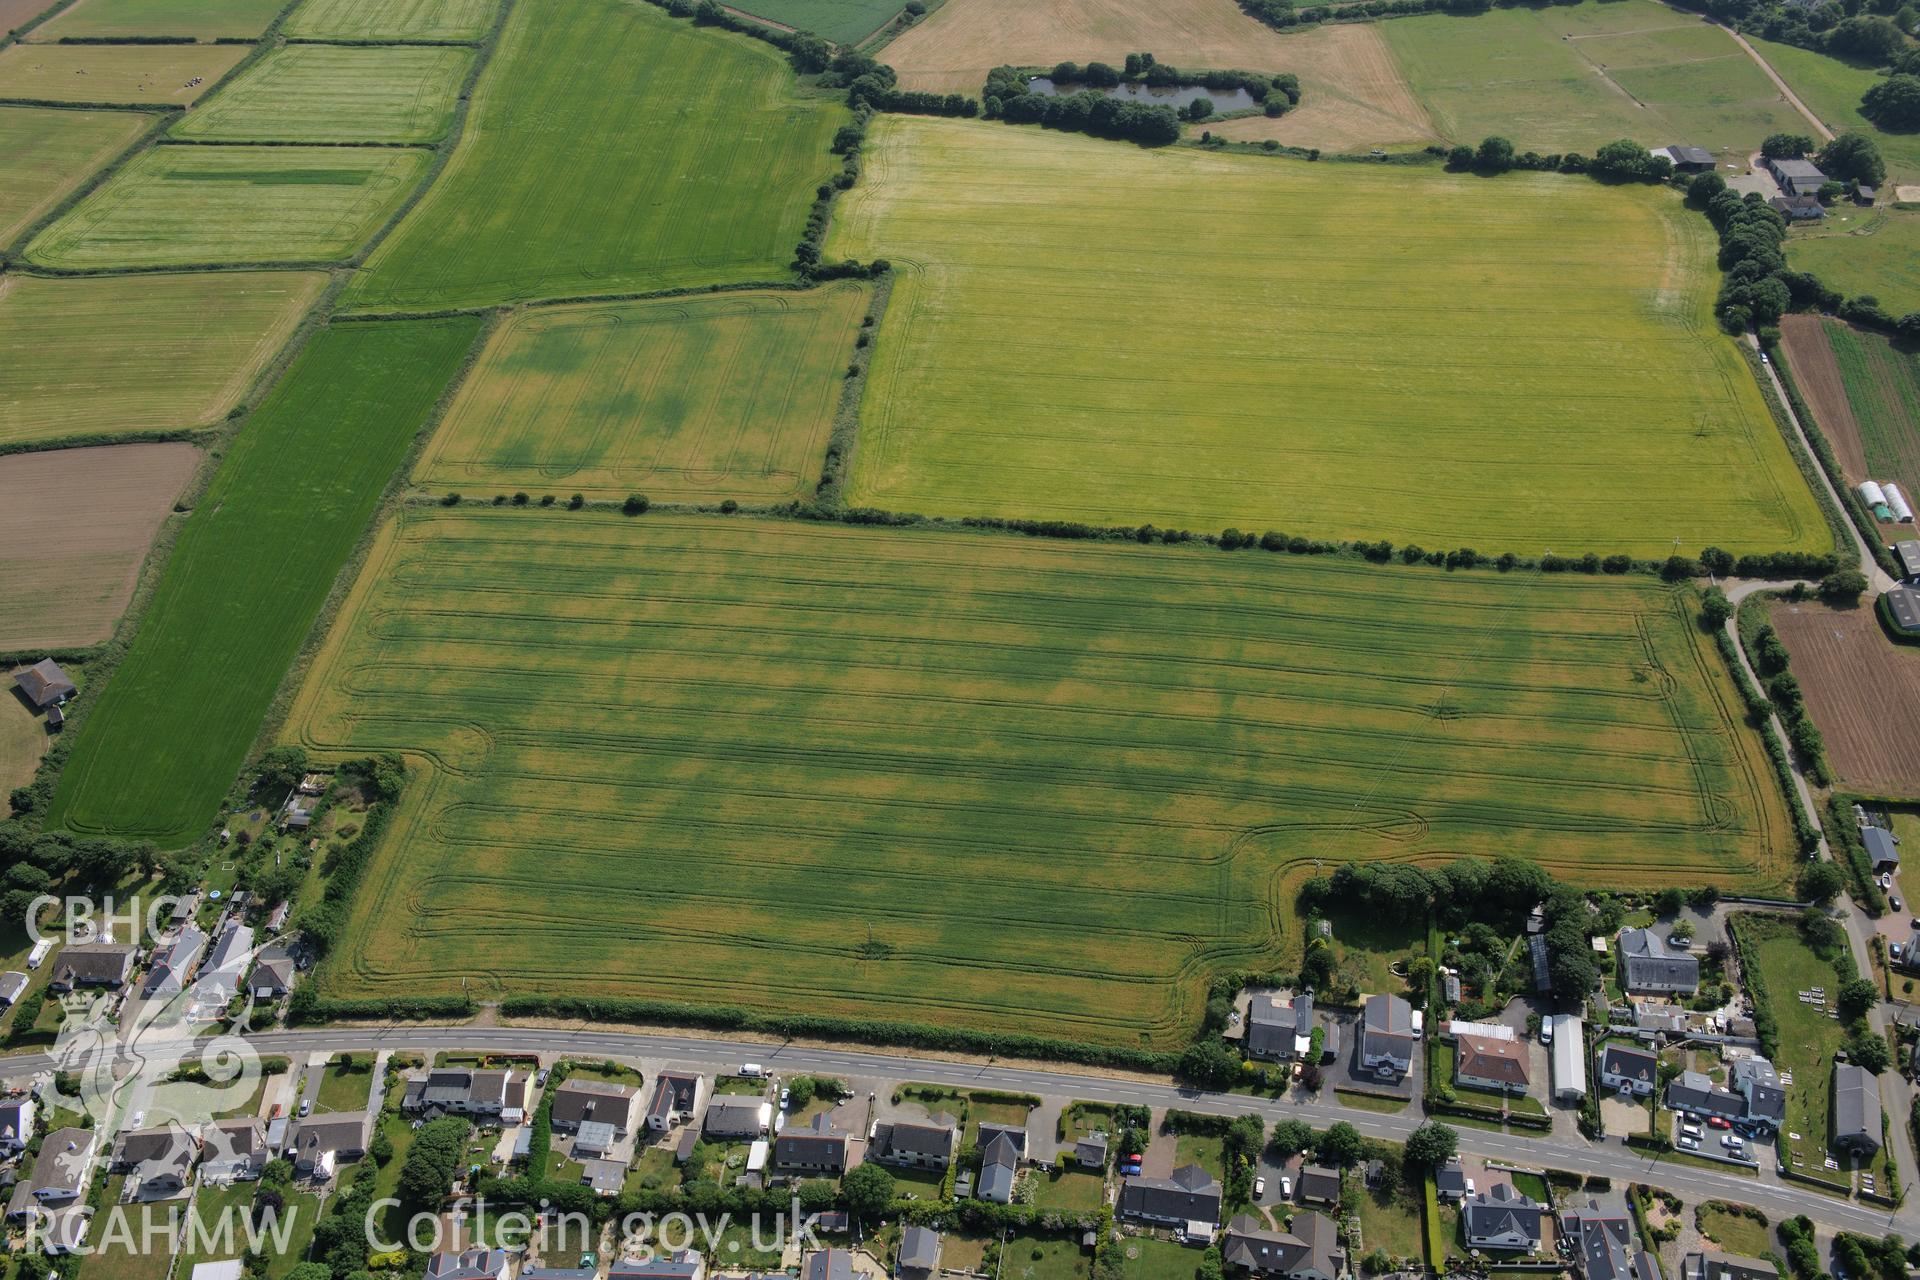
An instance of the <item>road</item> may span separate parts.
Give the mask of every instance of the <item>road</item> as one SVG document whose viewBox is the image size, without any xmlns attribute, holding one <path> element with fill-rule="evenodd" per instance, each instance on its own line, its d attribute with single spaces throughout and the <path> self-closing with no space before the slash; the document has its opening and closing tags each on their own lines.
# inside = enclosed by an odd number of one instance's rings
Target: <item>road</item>
<svg viewBox="0 0 1920 1280">
<path fill-rule="evenodd" d="M 1330 1095 L 1284 1100 L 1208 1093 L 1168 1083 L 1054 1070 L 1019 1064 L 977 1064 L 851 1049 L 623 1032 L 522 1027 L 398 1026 L 260 1032 L 248 1040 L 263 1055 L 323 1054 L 411 1049 L 430 1053 L 448 1049 L 587 1057 L 647 1058 L 709 1074 L 737 1068 L 742 1062 L 758 1062 L 773 1071 L 918 1081 L 1220 1114 L 1258 1113 L 1268 1122 L 1297 1117 L 1322 1126 L 1344 1119 L 1368 1137 L 1401 1140 L 1424 1120 L 1416 1104 L 1396 1115 L 1346 1107 Z M 1670 1189 L 1691 1201 L 1724 1198 L 1755 1206 L 1775 1218 L 1804 1213 L 1823 1224 L 1878 1236 L 1890 1230 L 1920 1239 L 1920 1203 L 1896 1213 L 1846 1201 L 1789 1184 L 1670 1161 L 1656 1161 L 1615 1142 L 1560 1143 L 1461 1126 L 1458 1130 L 1462 1154 L 1642 1182 Z M 0 1057 L 0 1078 L 19 1079 L 53 1067 L 46 1054 Z"/>
</svg>

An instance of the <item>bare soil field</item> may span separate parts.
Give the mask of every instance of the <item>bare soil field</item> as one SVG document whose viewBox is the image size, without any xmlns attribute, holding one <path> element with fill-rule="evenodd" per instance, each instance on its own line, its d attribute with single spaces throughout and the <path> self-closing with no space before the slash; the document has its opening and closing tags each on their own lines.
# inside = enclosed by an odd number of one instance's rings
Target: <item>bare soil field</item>
<svg viewBox="0 0 1920 1280">
<path fill-rule="evenodd" d="M 1824 737 L 1831 766 L 1842 784 L 1875 793 L 1905 796 L 1920 795 L 1920 755 L 1911 746 L 1920 736 L 1920 647 L 1890 643 L 1868 602 L 1855 609 L 1836 610 L 1814 602 L 1775 605 L 1770 619 L 1792 656 L 1791 670 L 1803 689 L 1809 710 Z"/>
<path fill-rule="evenodd" d="M 200 461 L 200 450 L 186 442 L 128 444 L 10 455 L 0 459 L 0 595 L 9 605 L 0 616 L 0 652 L 97 644 L 108 637 L 131 596 L 138 572 L 157 529 Z"/>
<path fill-rule="evenodd" d="M 1786 352 L 1792 374 L 1838 458 L 1849 484 L 1857 484 L 1867 476 L 1861 433 L 1822 317 L 1808 313 L 1783 316 L 1781 326 L 1782 344 Z"/>
<path fill-rule="evenodd" d="M 22 25 L 51 7 L 56 0 L 0 0 L 0 33 L 8 32 Z"/>
<path fill-rule="evenodd" d="M 1281 36 L 1288 65 L 1301 79 L 1304 99 L 1296 109 L 1277 119 L 1258 116 L 1240 118 L 1212 126 L 1214 133 L 1236 140 L 1277 140 L 1285 144 L 1339 151 L 1404 143 L 1426 143 L 1439 138 L 1427 113 L 1413 95 L 1394 56 L 1373 24 L 1324 25 L 1296 35 Z"/>
</svg>

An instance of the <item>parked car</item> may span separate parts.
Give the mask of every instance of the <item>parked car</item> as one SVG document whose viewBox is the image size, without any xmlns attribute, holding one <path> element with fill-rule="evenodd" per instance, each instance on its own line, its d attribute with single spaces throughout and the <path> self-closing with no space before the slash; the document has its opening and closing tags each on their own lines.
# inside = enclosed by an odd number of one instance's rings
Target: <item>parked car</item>
<svg viewBox="0 0 1920 1280">
<path fill-rule="evenodd" d="M 303 1098 L 300 1103 L 298 1109 L 298 1118 L 304 1118 L 308 1117 L 312 1109 L 312 1098 Z"/>
<path fill-rule="evenodd" d="M 784 1112 L 789 1109 L 790 1103 L 790 1087 L 783 1086 L 780 1091 L 779 1104 L 780 1110 Z"/>
<path fill-rule="evenodd" d="M 1292 1184 L 1290 1176 L 1282 1176 L 1280 1182 L 1280 1193 L 1282 1199 L 1290 1199 L 1292 1192 Z"/>
<path fill-rule="evenodd" d="M 1698 1138 L 1683 1134 L 1678 1140 L 1677 1145 L 1683 1148 L 1691 1150 L 1695 1150 L 1699 1149 L 1700 1143 Z"/>
<path fill-rule="evenodd" d="M 1718 1116 L 1712 1116 L 1707 1119 L 1707 1123 L 1709 1127 L 1723 1130 L 1731 1128 L 1730 1122 L 1726 1118 Z"/>
<path fill-rule="evenodd" d="M 1683 1121 L 1680 1127 L 1680 1132 L 1685 1135 L 1695 1137 L 1701 1136 L 1701 1130 L 1698 1125 L 1689 1120 Z"/>
<path fill-rule="evenodd" d="M 1901 900 L 1897 894 L 1889 896 L 1889 902 L 1890 908 L 1896 911 L 1902 909 L 1902 905 Z"/>
<path fill-rule="evenodd" d="M 1253 1189 L 1253 1196 L 1257 1200 L 1265 1194 L 1266 1184 L 1264 1176 L 1256 1178 Z"/>
<path fill-rule="evenodd" d="M 1903 951 L 1902 944 L 1896 942 L 1889 944 L 1889 953 L 1891 957 L 1896 960 L 1902 957 Z"/>
</svg>

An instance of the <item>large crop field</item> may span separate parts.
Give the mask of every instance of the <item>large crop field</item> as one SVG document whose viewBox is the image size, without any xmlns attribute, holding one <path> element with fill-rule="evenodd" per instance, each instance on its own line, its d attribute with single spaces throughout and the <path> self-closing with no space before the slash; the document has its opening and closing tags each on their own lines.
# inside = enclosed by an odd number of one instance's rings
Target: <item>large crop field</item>
<svg viewBox="0 0 1920 1280">
<path fill-rule="evenodd" d="M 22 453 L 0 457 L 0 595 L 8 604 L 0 614 L 0 651 L 56 650 L 94 644 L 107 639 L 128 602 L 139 570 L 157 530 L 201 460 L 200 451 L 189 443 L 167 442 Z"/>
<path fill-rule="evenodd" d="M 142 153 L 32 241 L 25 252 L 28 261 L 54 268 L 182 266 L 203 264 L 338 261 L 352 257 L 408 193 L 430 163 L 427 151 L 400 148 L 163 146 Z"/>
<path fill-rule="evenodd" d="M 49 822 L 79 832 L 150 838 L 169 848 L 201 834 L 238 771 L 274 695 L 349 553 L 365 530 L 375 505 L 478 333 L 478 319 L 459 318 L 336 326 L 316 335 L 238 436 L 209 489 L 187 521 L 128 654 L 80 730 L 52 803 Z"/>
<path fill-rule="evenodd" d="M 286 734 L 317 752 L 404 751 L 413 771 L 406 806 L 361 891 L 322 988 L 337 993 L 554 990 L 715 1000 L 1169 1045 L 1189 1034 L 1210 969 L 1275 961 L 1293 881 L 1318 859 L 1523 854 L 1586 884 L 1772 886 L 1791 872 L 1782 803 L 1712 648 L 1691 622 L 1692 596 L 1652 582 L 1375 567 L 1362 562 L 713 517 L 410 507 L 384 532 L 294 704 Z"/>
<path fill-rule="evenodd" d="M 32 33 L 34 40 L 57 40 L 71 38 L 116 39 L 147 36 L 190 36 L 201 40 L 254 38 L 264 33 L 275 15 L 285 6 L 286 0 L 80 0 Z"/>
<path fill-rule="evenodd" d="M 798 98 L 792 74 L 776 50 L 750 38 L 699 29 L 633 0 L 575 0 L 558 10 L 519 4 L 479 87 L 458 150 L 435 186 L 372 257 L 347 294 L 349 304 L 363 310 L 426 308 L 784 278 L 816 187 L 840 167 L 828 144 L 847 111 L 830 98 Z"/>
<path fill-rule="evenodd" d="M 1455 142 L 1475 143 L 1488 134 L 1504 134 L 1524 149 L 1591 152 L 1605 142 L 1628 136 L 1655 146 L 1677 141 L 1744 156 L 1771 132 L 1806 132 L 1806 122 L 1726 31 L 1650 0 L 1497 9 L 1475 17 L 1433 15 L 1383 22 L 1381 32 L 1397 56 L 1417 97 L 1428 107 L 1442 134 Z"/>
<path fill-rule="evenodd" d="M 292 44 L 272 52 L 175 127 L 174 134 L 193 139 L 294 142 L 430 142 L 442 137 L 450 126 L 458 91 L 475 55 L 472 50 L 458 47 L 352 47 Z"/>
<path fill-rule="evenodd" d="M 889 257 L 899 269 L 866 393 L 849 501 L 940 515 L 1038 516 L 1211 531 L 1230 526 L 1316 537 L 1360 537 L 1492 551 L 1667 555 L 1674 545 L 1828 549 L 1832 539 L 1733 344 L 1717 332 L 1709 310 L 1716 284 L 1711 228 L 1668 193 L 1533 176 L 1500 179 L 1179 151 L 1148 152 L 1034 129 L 892 116 L 875 121 L 861 184 L 844 197 L 826 248 L 832 256 Z"/>
<path fill-rule="evenodd" d="M 149 116 L 133 113 L 83 111 L 22 107 L 0 108 L 0 154 L 7 157 L 7 181 L 0 184 L 0 247 L 6 244 L 132 142 L 152 122 Z"/>
<path fill-rule="evenodd" d="M 769 502 L 805 496 L 818 480 L 832 420 L 870 292 L 865 286 L 842 284 L 807 293 L 742 293 L 638 303 L 597 303 L 520 312 L 499 328 L 415 471 L 415 481 L 440 488 L 496 491 L 537 488 L 615 499 L 640 491 L 657 500 L 707 502 L 730 498 Z"/>
<path fill-rule="evenodd" d="M 292 332 L 327 282 L 320 273 L 284 272 L 222 272 L 52 279 L 11 274 L 0 278 L 0 444 L 94 434 L 131 434 L 212 425 L 232 408 Z"/>
<path fill-rule="evenodd" d="M 17 44 L 0 52 L 0 83 L 8 97 L 59 102 L 186 106 L 195 102 L 250 51 L 246 45 L 67 45 Z"/>
<path fill-rule="evenodd" d="M 902 11 L 904 0 L 745 0 L 736 6 L 743 12 L 786 26 L 814 32 L 835 43 L 854 44 L 877 31 Z"/>
<path fill-rule="evenodd" d="M 1837 610 L 1816 602 L 1778 604 L 1769 617 L 1792 657 L 1791 669 L 1803 692 L 1809 712 L 1824 737 L 1827 758 L 1841 785 L 1872 795 L 1920 797 L 1920 755 L 1912 747 L 1920 733 L 1920 647 L 1889 642 L 1870 597 L 1858 607 Z"/>
<path fill-rule="evenodd" d="M 1895 348 L 1885 336 L 1812 314 L 1786 317 L 1781 328 L 1792 371 L 1837 455 L 1850 485 L 1868 479 L 1897 481 L 1907 494 L 1920 493 L 1920 357 Z"/>
<path fill-rule="evenodd" d="M 288 17 L 283 29 L 288 36 L 309 39 L 379 40 L 476 40 L 485 34 L 494 21 L 501 0 L 306 0 Z"/>
</svg>

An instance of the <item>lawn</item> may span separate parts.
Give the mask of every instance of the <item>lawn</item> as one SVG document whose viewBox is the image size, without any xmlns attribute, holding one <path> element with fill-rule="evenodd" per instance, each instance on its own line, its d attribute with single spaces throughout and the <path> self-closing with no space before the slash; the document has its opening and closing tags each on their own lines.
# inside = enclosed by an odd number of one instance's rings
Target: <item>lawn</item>
<svg viewBox="0 0 1920 1280">
<path fill-rule="evenodd" d="M 672 1148 L 665 1146 L 651 1146 L 642 1150 L 628 1175 L 627 1190 L 666 1190 L 679 1186 L 681 1179 Z"/>
<path fill-rule="evenodd" d="M 0 83 L 9 97 L 83 103 L 187 106 L 195 101 L 250 51 L 246 45 L 71 45 L 17 44 L 0 52 Z"/>
<path fill-rule="evenodd" d="M 1650 0 L 1497 9 L 1479 16 L 1426 15 L 1380 25 L 1411 86 L 1446 139 L 1471 144 L 1492 133 L 1507 137 L 1523 150 L 1592 152 L 1606 142 L 1627 136 L 1655 146 L 1683 142 L 1744 159 L 1770 132 L 1804 132 L 1807 123 L 1726 31 Z"/>
<path fill-rule="evenodd" d="M 357 47 L 290 44 L 273 51 L 173 128 L 176 136 L 198 140 L 308 142 L 423 143 L 437 140 L 450 128 L 458 92 L 476 54 L 461 47 Z"/>
<path fill-rule="evenodd" d="M 1711 647 L 1691 623 L 1693 597 L 1645 579 L 1530 578 L 1198 549 L 1071 543 L 933 528 L 905 531 L 757 519 L 433 506 L 408 508 L 381 536 L 292 707 L 283 736 L 326 756 L 402 750 L 414 765 L 407 797 L 317 985 L 329 993 L 545 990 L 782 1006 L 793 989 L 819 1014 L 938 1017 L 956 1024 L 1171 1046 L 1190 1036 L 1214 969 L 1271 970 L 1288 954 L 1291 883 L 1320 860 L 1511 852 L 1588 883 L 1769 888 L 1789 874 L 1788 833 L 1778 794 Z"/>
<path fill-rule="evenodd" d="M 1145 1236 L 1128 1238 L 1122 1243 L 1126 1260 L 1123 1273 L 1125 1280 L 1194 1280 L 1202 1258 L 1202 1251 L 1169 1241 Z"/>
<path fill-rule="evenodd" d="M 431 191 L 368 262 L 347 293 L 348 304 L 363 310 L 446 307 L 789 277 L 788 265 L 817 186 L 840 167 L 828 144 L 848 113 L 832 99 L 797 96 L 792 73 L 777 50 L 752 38 L 696 28 L 653 7 L 621 0 L 580 0 L 557 9 L 517 5 L 477 91 L 459 148 Z"/>
<path fill-rule="evenodd" d="M 1361 1228 L 1363 1244 L 1352 1252 L 1361 1256 L 1381 1248 L 1392 1258 L 1419 1260 L 1424 1256 L 1421 1194 L 1397 1184 L 1391 1187 L 1362 1189 L 1359 1197 Z"/>
<path fill-rule="evenodd" d="M 194 515 L 188 519 L 127 657 L 79 732 L 52 803 L 50 825 L 154 840 L 169 848 L 201 834 L 233 780 L 284 675 L 379 498 L 477 334 L 478 320 L 458 317 L 439 320 L 351 325 L 325 330 L 310 343 L 239 435 Z M 156 756 L 154 742 L 170 744 Z"/>
<path fill-rule="evenodd" d="M 1090 1257 L 1079 1249 L 1078 1234 L 1063 1238 L 1016 1235 L 1007 1240 L 1002 1248 L 998 1274 L 999 1280 L 1083 1280 L 1090 1274 Z"/>
<path fill-rule="evenodd" d="M 1388 918 L 1363 907 L 1330 912 L 1328 922 L 1332 927 L 1332 944 L 1338 973 L 1350 975 L 1363 993 L 1405 994 L 1408 985 L 1404 972 L 1394 973 L 1395 964 L 1403 968 L 1426 949 L 1426 921 Z"/>
<path fill-rule="evenodd" d="M 1197 1164 L 1219 1179 L 1224 1180 L 1225 1170 L 1222 1138 L 1197 1134 L 1181 1133 L 1176 1136 L 1175 1168 Z"/>
<path fill-rule="evenodd" d="M 870 298 L 867 286 L 843 283 L 808 292 L 738 293 L 644 302 L 596 303 L 522 311 L 500 325 L 414 471 L 415 483 L 457 491 L 539 490 L 618 499 L 639 491 L 656 500 L 694 502 L 787 500 L 810 495 L 818 481 L 849 358 Z"/>
<path fill-rule="evenodd" d="M 31 241 L 25 256 L 38 265 L 56 268 L 183 266 L 204 264 L 342 261 L 354 256 L 425 170 L 431 156 L 425 151 L 402 148 L 167 146 L 142 153 Z"/>
<path fill-rule="evenodd" d="M 477 40 L 492 26 L 501 0 L 305 0 L 287 19 L 282 31 L 290 37 L 308 39 L 363 40 Z"/>
<path fill-rule="evenodd" d="M 261 1182 L 239 1182 L 224 1188 L 198 1188 L 175 1274 L 188 1277 L 199 1263 L 258 1253 L 267 1253 L 266 1280 L 281 1280 L 303 1260 L 319 1217 L 320 1201 L 314 1194 L 284 1189 L 284 1207 L 270 1224 L 254 1222 L 249 1211 Z"/>
<path fill-rule="evenodd" d="M 1756 38 L 1752 42 L 1813 112 L 1835 131 L 1865 130 L 1872 133 L 1888 165 L 1890 183 L 1920 183 L 1920 134 L 1887 133 L 1871 125 L 1858 111 L 1861 96 L 1881 78 L 1875 69 L 1854 66 L 1831 55 Z"/>
<path fill-rule="evenodd" d="M 1031 1112 L 1030 1108 L 1017 1104 L 979 1100 L 970 1094 L 966 1106 L 966 1124 L 962 1145 L 978 1145 L 980 1125 L 986 1123 L 1019 1127 L 1026 1127 Z"/>
<path fill-rule="evenodd" d="M 88 434 L 128 435 L 214 425 L 235 406 L 320 294 L 327 277 L 318 273 L 281 271 L 151 274 L 117 277 L 48 278 L 9 274 L 0 278 L 0 444 L 46 441 Z"/>
<path fill-rule="evenodd" d="M 733 1273 L 744 1270 L 752 1274 L 780 1273 L 781 1267 L 783 1233 L 770 1218 L 758 1224 L 758 1241 L 768 1248 L 755 1248 L 755 1222 L 750 1219 L 730 1221 L 712 1242 L 710 1261 L 715 1270 Z"/>
<path fill-rule="evenodd" d="M 373 1077 L 368 1060 L 362 1057 L 353 1059 L 352 1065 L 337 1059 L 329 1062 L 325 1067 L 318 1093 L 316 1111 L 333 1111 L 348 1112 L 365 1110 L 369 1101 Z"/>
<path fill-rule="evenodd" d="M 1864 219 L 1864 228 L 1855 232 L 1828 228 L 1808 234 L 1790 234 L 1787 247 L 1791 267 L 1816 274 L 1824 283 L 1849 296 L 1871 295 L 1896 316 L 1920 310 L 1920 212 L 1881 210 Z"/>
<path fill-rule="evenodd" d="M 32 33 L 33 39 L 48 41 L 73 38 L 110 39 L 151 36 L 191 36 L 200 40 L 256 38 L 264 33 L 274 16 L 285 6 L 286 0 L 80 0 Z"/>
<path fill-rule="evenodd" d="M 1177 150 L 1152 151 L 1005 124 L 884 115 L 870 131 L 861 184 L 844 196 L 828 237 L 827 253 L 901 263 L 871 369 L 848 494 L 850 503 L 949 516 L 1034 517 L 1216 531 L 1228 526 L 1318 538 L 1366 538 L 1503 552 L 1671 554 L 1674 545 L 1830 549 L 1832 539 L 1740 356 L 1709 315 L 1716 283 L 1710 226 L 1666 192 L 1543 175 L 1487 178 Z M 1626 388 L 1659 384 L 1651 400 Z"/>
<path fill-rule="evenodd" d="M 0 107 L 0 153 L 7 156 L 8 181 L 0 186 L 0 245 L 5 245 L 130 144 L 151 123 L 152 117 L 142 113 L 74 110 L 33 107 Z"/>
<path fill-rule="evenodd" d="M 745 0 L 738 8 L 747 13 L 784 25 L 813 32 L 837 44 L 854 44 L 877 31 L 903 10 L 901 0 Z"/>
<path fill-rule="evenodd" d="M 0 796 L 8 796 L 13 789 L 29 783 L 52 742 L 42 717 L 30 711 L 25 703 L 15 696 L 0 700 Z M 10 803 L 0 803 L 0 819 L 12 813 Z M 10 1010 L 0 1017 L 2 1025 L 12 1017 Z"/>
<path fill-rule="evenodd" d="M 1103 1202 L 1105 1185 L 1101 1175 L 1075 1168 L 1063 1173 L 1044 1168 L 1036 1168 L 1027 1175 L 1034 1182 L 1034 1204 L 1039 1208 L 1079 1212 L 1097 1210 Z"/>
<path fill-rule="evenodd" d="M 1768 1227 L 1743 1213 L 1735 1212 L 1717 1202 L 1711 1202 L 1700 1206 L 1697 1212 L 1698 1225 L 1702 1233 L 1714 1241 L 1721 1251 L 1749 1257 L 1759 1257 L 1776 1248 Z"/>
<path fill-rule="evenodd" d="M 186 1201 L 122 1205 L 119 1201 L 125 1185 L 125 1175 L 115 1175 L 106 1180 L 105 1205 L 88 1237 L 96 1250 L 87 1260 L 85 1270 L 87 1280 L 166 1280 L 172 1258 L 170 1247 L 177 1238 L 178 1227 L 186 1215 Z"/>
</svg>

